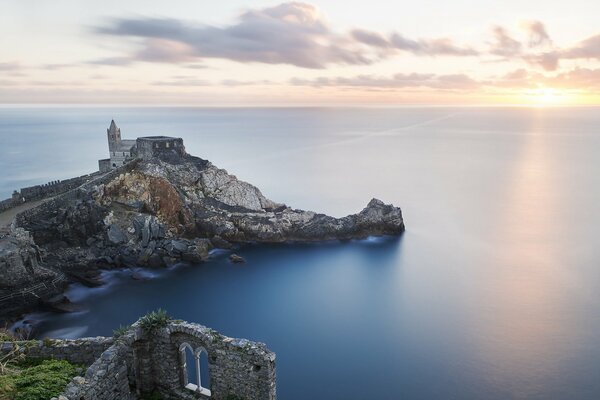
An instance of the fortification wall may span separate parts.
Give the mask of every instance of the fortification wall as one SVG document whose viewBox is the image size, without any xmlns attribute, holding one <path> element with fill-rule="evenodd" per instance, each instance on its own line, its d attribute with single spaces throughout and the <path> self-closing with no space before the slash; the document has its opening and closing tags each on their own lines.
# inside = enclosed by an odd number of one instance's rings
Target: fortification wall
<svg viewBox="0 0 600 400">
<path fill-rule="evenodd" d="M 69 179 L 52 181 L 45 184 L 22 188 L 12 198 L 0 201 L 0 212 L 4 211 L 24 203 L 59 195 L 68 191 L 72 190 L 101 175 L 98 171 L 95 173 L 89 174 Z"/>
<path fill-rule="evenodd" d="M 20 203 L 16 203 L 12 198 L 8 198 L 10 199 L 7 199 L 0 201 L 0 212 L 7 210 L 14 207 Z"/>
<path fill-rule="evenodd" d="M 48 214 L 49 211 L 58 209 L 71 201 L 86 198 L 88 195 L 88 190 L 94 186 L 104 185 L 123 173 L 130 172 L 137 164 L 140 160 L 133 160 L 123 166 L 113 170 L 103 175 L 97 174 L 95 178 L 87 180 L 84 184 L 77 186 L 78 190 L 71 190 L 42 203 L 38 206 L 22 212 L 16 215 L 15 220 L 15 227 L 21 227 L 25 226 L 26 222 L 34 220 L 38 217 Z"/>
</svg>

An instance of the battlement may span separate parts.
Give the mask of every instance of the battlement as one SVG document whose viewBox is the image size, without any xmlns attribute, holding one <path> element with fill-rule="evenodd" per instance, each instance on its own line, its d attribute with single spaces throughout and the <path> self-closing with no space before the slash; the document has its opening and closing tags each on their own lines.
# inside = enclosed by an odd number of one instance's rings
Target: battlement
<svg viewBox="0 0 600 400">
<path fill-rule="evenodd" d="M 51 181 L 46 183 L 23 188 L 14 191 L 12 197 L 6 200 L 0 201 L 0 212 L 10 209 L 24 203 L 32 201 L 44 199 L 62 194 L 76 188 L 93 179 L 99 175 L 97 171 L 96 173 L 88 174 L 77 177 L 64 180 L 59 180 Z"/>
</svg>

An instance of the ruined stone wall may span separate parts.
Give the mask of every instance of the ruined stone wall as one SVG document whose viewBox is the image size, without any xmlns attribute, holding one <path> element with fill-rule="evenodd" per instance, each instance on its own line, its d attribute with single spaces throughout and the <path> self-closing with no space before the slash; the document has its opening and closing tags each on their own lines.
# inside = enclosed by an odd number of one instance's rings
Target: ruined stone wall
<svg viewBox="0 0 600 400">
<path fill-rule="evenodd" d="M 0 354 L 6 354 L 14 349 L 18 345 L 19 349 L 31 358 L 42 358 L 46 359 L 51 358 L 65 360 L 75 364 L 90 366 L 100 357 L 103 352 L 113 345 L 115 339 L 103 337 L 97 337 L 93 338 L 88 338 L 69 340 L 54 340 L 50 339 L 44 340 L 23 341 L 14 343 L 10 342 L 1 343 Z"/>
<path fill-rule="evenodd" d="M 183 139 L 179 138 L 163 137 L 144 137 L 137 139 L 137 157 L 146 160 L 163 155 L 167 155 L 174 154 L 180 156 L 185 156 L 185 148 L 183 143 Z"/>
<path fill-rule="evenodd" d="M 117 340 L 112 346 L 105 350 L 87 370 L 84 377 L 75 377 L 67 386 L 62 395 L 58 397 L 58 400 L 131 400 L 138 398 L 133 390 L 129 372 L 132 367 L 132 346 L 125 340 Z"/>
<path fill-rule="evenodd" d="M 193 399 L 198 398 L 197 394 L 183 387 L 183 370 L 181 365 L 185 358 L 179 349 L 184 344 L 188 344 L 196 351 L 203 348 L 208 355 L 211 399 L 223 400 L 234 398 L 249 400 L 272 400 L 276 399 L 275 386 L 275 354 L 269 351 L 264 344 L 253 342 L 243 339 L 234 339 L 226 337 L 213 330 L 197 324 L 187 323 L 173 323 L 168 328 L 168 340 L 170 346 L 165 343 L 161 346 L 156 347 L 155 357 L 168 361 L 168 368 L 161 368 L 159 377 L 161 393 L 177 393 L 177 399 Z"/>
</svg>

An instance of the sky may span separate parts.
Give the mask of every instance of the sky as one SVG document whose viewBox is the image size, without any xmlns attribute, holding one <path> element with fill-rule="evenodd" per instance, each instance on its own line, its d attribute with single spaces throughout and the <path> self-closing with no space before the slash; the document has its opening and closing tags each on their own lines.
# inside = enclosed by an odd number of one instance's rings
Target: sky
<svg viewBox="0 0 600 400">
<path fill-rule="evenodd" d="M 349 105 L 481 105 L 511 104 L 542 105 L 600 104 L 600 0 L 551 0 L 457 1 L 325 0 L 307 2 L 174 0 L 165 1 L 145 0 L 0 0 L 0 104 L 132 104 L 222 106 Z"/>
</svg>

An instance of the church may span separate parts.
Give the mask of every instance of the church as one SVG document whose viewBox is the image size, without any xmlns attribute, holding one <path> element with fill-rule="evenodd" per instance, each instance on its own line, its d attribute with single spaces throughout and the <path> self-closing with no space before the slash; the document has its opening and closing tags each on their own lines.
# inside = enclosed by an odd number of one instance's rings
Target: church
<svg viewBox="0 0 600 400">
<path fill-rule="evenodd" d="M 186 155 L 183 139 L 164 136 L 151 136 L 141 137 L 134 140 L 126 139 L 121 139 L 121 130 L 117 126 L 113 119 L 107 131 L 109 154 L 110 158 L 98 160 L 100 172 L 106 172 L 119 167 L 136 158 L 149 159 L 156 157 L 173 156 L 182 156 Z"/>
</svg>

